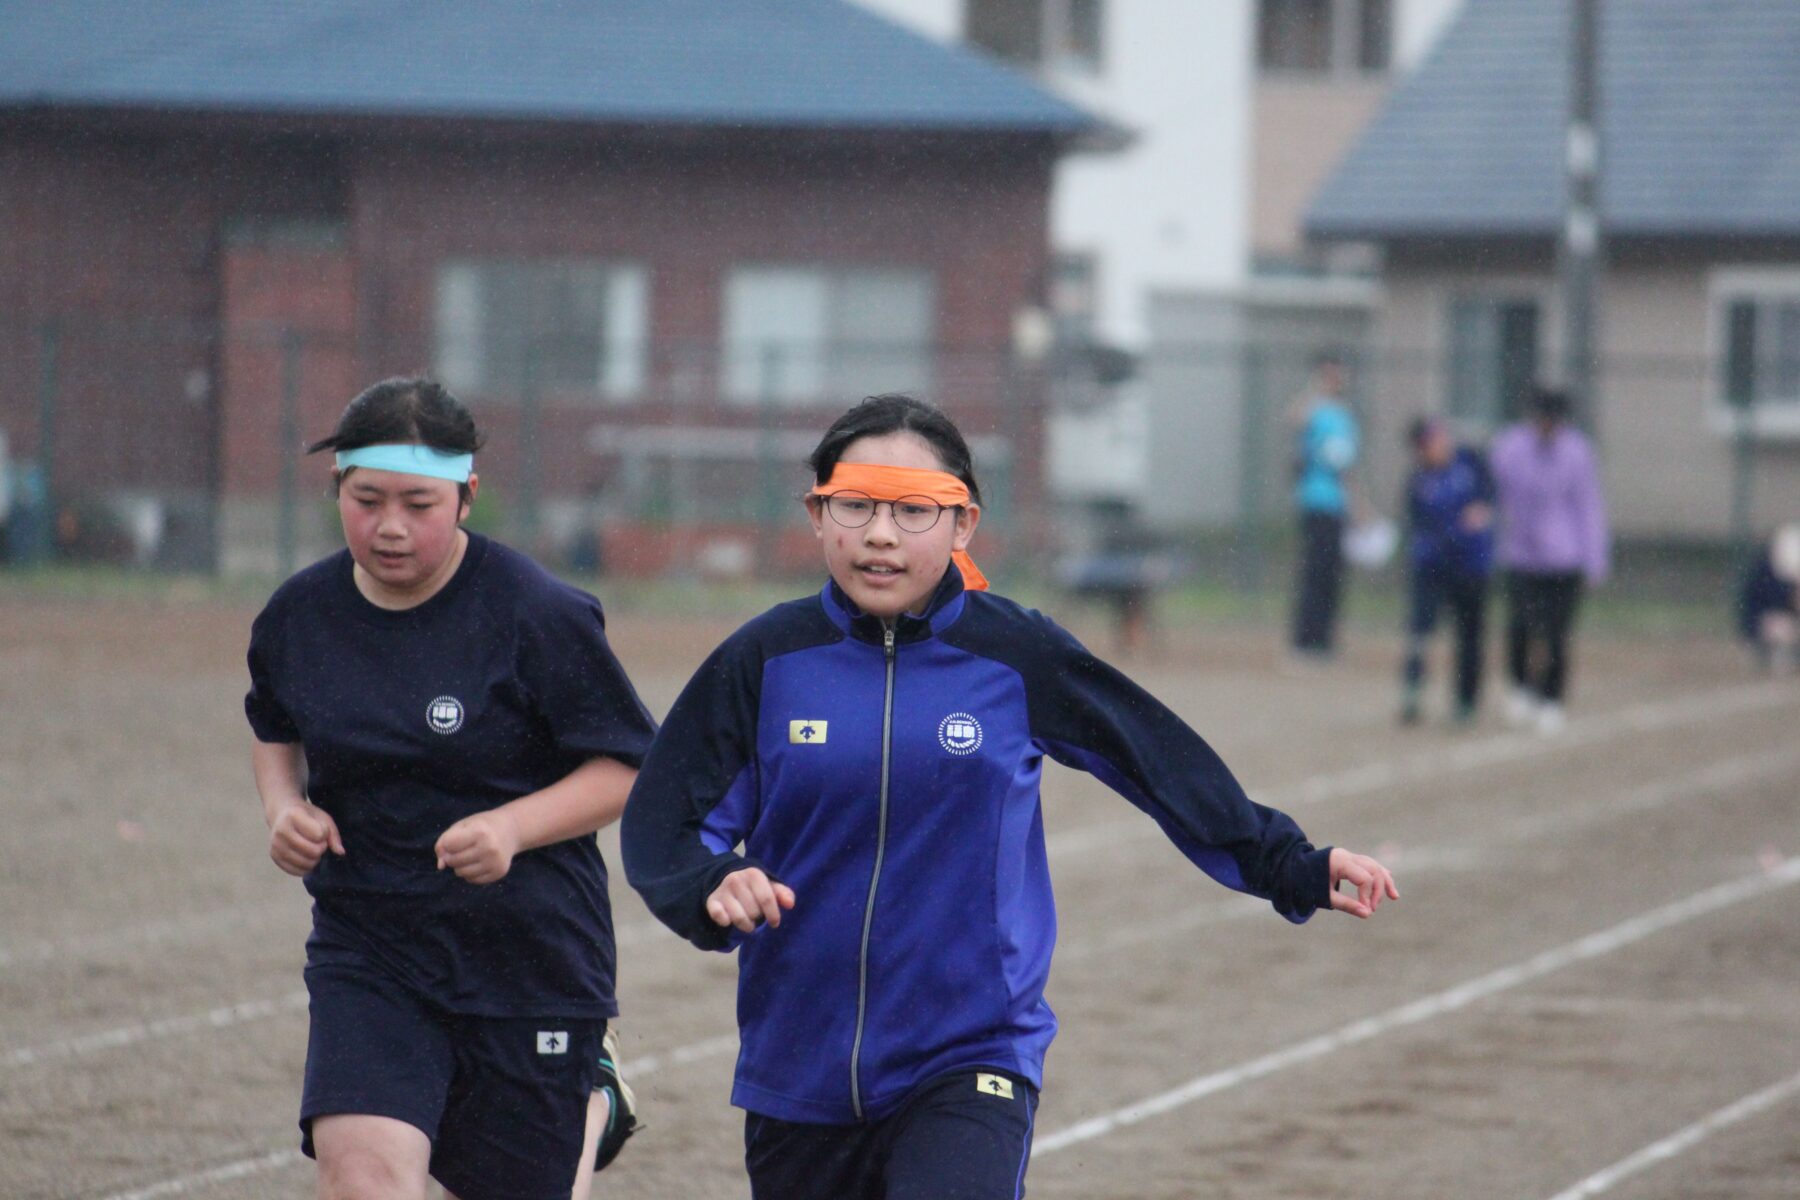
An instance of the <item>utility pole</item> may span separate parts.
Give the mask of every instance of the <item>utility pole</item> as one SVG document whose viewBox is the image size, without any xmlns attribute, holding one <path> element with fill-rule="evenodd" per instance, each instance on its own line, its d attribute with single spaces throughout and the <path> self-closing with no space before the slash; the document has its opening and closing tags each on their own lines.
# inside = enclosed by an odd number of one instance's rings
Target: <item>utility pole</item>
<svg viewBox="0 0 1800 1200">
<path fill-rule="evenodd" d="M 1561 299 L 1563 334 L 1563 380 L 1579 420 L 1592 434 L 1598 431 L 1599 417 L 1595 362 L 1596 294 L 1600 269 L 1601 233 L 1598 199 L 1602 153 L 1598 112 L 1598 29 L 1600 0 L 1570 0 L 1570 52 L 1568 62 L 1568 105 L 1564 144 L 1565 201 L 1558 250 L 1558 282 Z"/>
</svg>

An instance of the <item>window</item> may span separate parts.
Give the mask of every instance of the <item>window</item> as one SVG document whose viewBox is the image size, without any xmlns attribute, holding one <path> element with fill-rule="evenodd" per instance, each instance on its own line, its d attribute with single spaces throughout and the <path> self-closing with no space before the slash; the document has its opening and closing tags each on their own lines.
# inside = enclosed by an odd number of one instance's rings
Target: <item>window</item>
<svg viewBox="0 0 1800 1200">
<path fill-rule="evenodd" d="M 731 402 L 841 403 L 859 396 L 893 390 L 930 391 L 935 298 L 927 272 L 909 269 L 760 266 L 734 269 L 726 280 L 724 303 L 724 393 Z"/>
<path fill-rule="evenodd" d="M 1095 341 L 1096 321 L 1099 300 L 1097 256 L 1090 252 L 1065 251 L 1052 254 L 1051 266 L 1050 308 L 1058 340 L 1065 345 L 1086 345 Z"/>
<path fill-rule="evenodd" d="M 1526 398 L 1538 375 L 1538 305 L 1535 300 L 1486 297 L 1462 297 L 1451 302 L 1450 313 L 1447 411 L 1454 418 L 1489 429 L 1517 417 L 1524 411 Z"/>
<path fill-rule="evenodd" d="M 1390 64 L 1392 41 L 1392 0 L 1261 0 L 1258 13 L 1257 46 L 1259 68 L 1269 72 L 1324 75 L 1355 72 L 1385 73 Z"/>
<path fill-rule="evenodd" d="M 1791 294 L 1770 293 L 1729 295 L 1723 302 L 1724 351 L 1722 400 L 1727 406 L 1745 407 L 1775 405 L 1800 406 L 1800 280 Z"/>
<path fill-rule="evenodd" d="M 1392 0 L 1363 0 L 1357 5 L 1356 24 L 1356 64 L 1359 70 L 1374 72 L 1388 70 L 1388 59 L 1394 48 L 1394 20 Z"/>
<path fill-rule="evenodd" d="M 1098 73 L 1103 63 L 1104 0 L 966 0 L 964 27 L 967 40 L 1000 58 L 1026 67 Z"/>
<path fill-rule="evenodd" d="M 525 261 L 491 260 L 448 262 L 438 270 L 434 364 L 438 377 L 454 391 L 518 396 L 526 392 L 588 392 L 614 400 L 630 398 L 642 390 L 645 382 L 647 290 L 645 273 L 638 267 L 575 260 Z"/>
</svg>

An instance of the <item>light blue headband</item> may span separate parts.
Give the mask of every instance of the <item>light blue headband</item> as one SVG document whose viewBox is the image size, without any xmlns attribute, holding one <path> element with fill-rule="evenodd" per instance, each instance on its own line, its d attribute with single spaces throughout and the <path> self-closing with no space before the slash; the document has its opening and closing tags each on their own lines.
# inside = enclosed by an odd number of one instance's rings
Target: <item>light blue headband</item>
<svg viewBox="0 0 1800 1200">
<path fill-rule="evenodd" d="M 334 458 L 339 471 L 360 467 L 445 479 L 465 484 L 473 473 L 473 453 L 448 454 L 420 444 L 400 443 L 371 445 L 337 453 Z"/>
</svg>

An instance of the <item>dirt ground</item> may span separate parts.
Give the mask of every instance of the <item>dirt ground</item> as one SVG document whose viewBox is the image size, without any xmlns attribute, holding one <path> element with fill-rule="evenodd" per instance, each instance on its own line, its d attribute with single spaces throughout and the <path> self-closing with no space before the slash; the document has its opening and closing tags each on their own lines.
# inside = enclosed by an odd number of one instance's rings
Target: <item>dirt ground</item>
<svg viewBox="0 0 1800 1200">
<path fill-rule="evenodd" d="M 1398 872 L 1404 899 L 1366 924 L 1326 913 L 1300 928 L 1204 879 L 1129 805 L 1087 777 L 1050 767 L 1044 793 L 1062 932 L 1050 997 L 1064 1029 L 1050 1057 L 1028 1184 L 1032 1197 L 1554 1197 L 1691 1198 L 1800 1197 L 1800 736 L 1800 682 L 1762 683 L 1724 641 L 1587 639 L 1580 647 L 1570 728 L 1557 739 L 1508 731 L 1491 712 L 1473 729 L 1394 726 L 1394 640 L 1357 636 L 1344 662 L 1303 675 L 1278 671 L 1273 631 L 1170 630 L 1158 652 L 1127 667 L 1207 736 L 1261 800 L 1292 810 L 1313 838 L 1383 854 Z M 300 974 L 308 908 L 300 885 L 272 867 L 248 770 L 242 656 L 251 609 L 208 602 L 0 600 L 0 1198 L 310 1197 L 313 1167 L 294 1152 L 306 1020 Z M 597 1184 L 597 1196 L 742 1198 L 741 1115 L 729 1106 L 734 964 L 674 939 L 616 879 L 625 1050 L 648 1126 Z M 726 626 L 615 612 L 612 636 L 647 701 L 659 714 Z"/>
</svg>

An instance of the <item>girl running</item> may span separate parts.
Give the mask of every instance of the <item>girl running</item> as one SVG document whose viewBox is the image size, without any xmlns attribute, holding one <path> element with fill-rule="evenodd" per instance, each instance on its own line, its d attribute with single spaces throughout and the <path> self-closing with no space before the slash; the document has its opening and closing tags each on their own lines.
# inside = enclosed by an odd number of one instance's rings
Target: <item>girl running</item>
<svg viewBox="0 0 1800 1200">
<path fill-rule="evenodd" d="M 334 433 L 309 449 L 335 451 L 334 482 L 347 548 L 293 576 L 273 596 L 252 627 L 246 712 L 256 739 L 251 756 L 277 866 L 304 879 L 315 905 L 306 969 L 311 1021 L 300 1121 L 303 1150 L 318 1160 L 321 1197 L 423 1196 L 428 1173 L 460 1200 L 565 1200 L 588 1183 L 590 1099 L 599 1083 L 607 1021 L 614 1016 L 614 952 L 604 866 L 592 834 L 618 817 L 654 727 L 607 642 L 598 601 L 556 580 L 526 557 L 461 527 L 479 490 L 472 460 L 481 440 L 467 411 L 437 383 L 411 377 L 377 383 L 350 402 Z"/>
<path fill-rule="evenodd" d="M 1055 932 L 1038 790 L 1044 756 L 1092 772 L 1153 817 L 1193 861 L 1222 884 L 1263 897 L 1295 923 L 1326 906 L 1366 918 L 1398 890 L 1378 861 L 1340 849 L 1314 849 L 1289 817 L 1251 802 L 1213 751 L 1174 714 L 1042 615 L 992 595 L 965 553 L 980 520 L 979 492 L 964 437 L 940 410 L 904 396 L 877 396 L 854 407 L 829 429 L 810 460 L 816 484 L 804 499 L 831 578 L 818 595 L 780 605 L 740 629 L 704 663 L 673 708 L 634 788 L 622 830 L 627 877 L 660 919 L 703 949 L 739 949 L 741 1047 L 732 1102 L 746 1110 L 746 1161 L 755 1198 L 1014 1198 L 1022 1193 L 1043 1059 L 1057 1024 L 1043 997 Z"/>
</svg>

